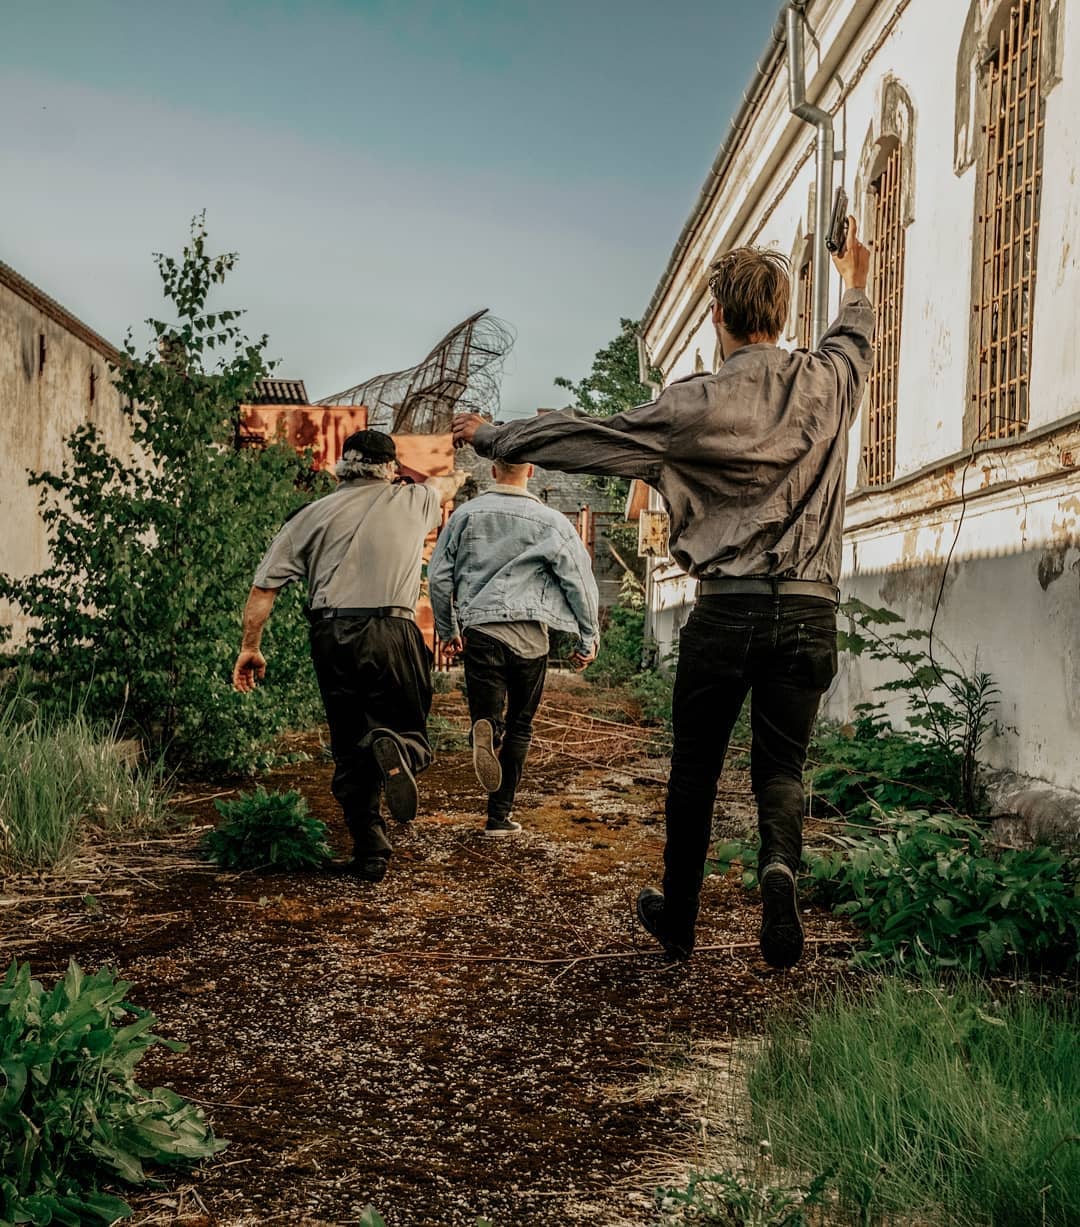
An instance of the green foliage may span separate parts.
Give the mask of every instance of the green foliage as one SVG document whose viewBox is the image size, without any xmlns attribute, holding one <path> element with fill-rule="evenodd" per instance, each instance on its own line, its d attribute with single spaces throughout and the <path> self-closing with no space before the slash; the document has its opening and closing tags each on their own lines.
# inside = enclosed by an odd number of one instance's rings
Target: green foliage
<svg viewBox="0 0 1080 1227">
<path fill-rule="evenodd" d="M 88 826 L 114 831 L 157 828 L 164 820 L 165 792 L 159 771 L 127 765 L 113 731 L 95 728 L 80 709 L 63 716 L 46 714 L 15 684 L 0 692 L 0 863 L 17 868 L 41 868 L 62 862 L 78 845 Z"/>
<path fill-rule="evenodd" d="M 244 870 L 269 869 L 285 872 L 322 868 L 333 856 L 327 842 L 327 826 L 308 814 L 306 801 L 299 792 L 271 793 L 260 787 L 252 793 L 243 795 L 234 801 L 219 801 L 214 804 L 225 821 L 204 837 L 203 852 L 221 868 Z"/>
<path fill-rule="evenodd" d="M 275 733 L 317 721 L 320 707 L 306 652 L 307 635 L 298 592 L 280 598 L 263 647 L 270 661 L 265 687 L 256 695 L 240 696 L 230 688 L 231 667 L 238 642 L 240 613 L 257 557 L 280 525 L 318 486 L 307 462 L 280 441 L 264 449 L 239 448 L 238 404 L 249 398 L 255 381 L 266 373 L 266 337 L 252 343 L 240 332 L 237 310 L 211 310 L 207 299 L 235 265 L 235 254 L 209 255 L 202 219 L 196 219 L 182 257 L 155 256 L 165 295 L 177 321 L 148 320 L 154 338 L 144 357 L 138 357 L 130 333 L 115 378 L 130 425 L 136 455 L 113 454 L 93 424 L 82 425 L 67 440 L 68 456 L 60 472 L 32 473 L 49 536 L 51 563 L 43 573 L 24 579 L 0 577 L 0 594 L 36 620 L 22 656 L 53 698 L 79 694 L 91 719 L 116 720 L 170 759 L 207 771 L 252 770 Z"/>
<path fill-rule="evenodd" d="M 992 971 L 1008 960 L 1027 962 L 1076 960 L 1080 943 L 1080 884 L 1077 861 L 1049 847 L 1017 848 L 993 846 L 975 822 L 957 815 L 896 812 L 882 815 L 878 828 L 834 837 L 835 851 L 813 851 L 807 858 L 810 891 L 866 932 L 870 947 L 858 956 L 861 961 L 905 963 L 929 958 L 936 966 Z"/>
<path fill-rule="evenodd" d="M 806 1017 L 774 1020 L 750 1065 L 749 1086 L 755 1135 L 769 1140 L 774 1158 L 785 1170 L 814 1171 L 832 1167 L 839 1202 L 828 1221 L 949 1223 L 952 1227 L 1062 1227 L 1080 1222 L 1080 1140 L 1076 1114 L 1080 1096 L 1080 1063 L 1075 1058 L 1080 1015 L 1075 996 L 1057 995 L 1041 998 L 1023 991 L 1001 1001 L 994 989 L 962 981 L 943 988 L 884 977 L 873 991 L 839 992 Z"/>
<path fill-rule="evenodd" d="M 812 1221 L 805 1210 L 822 1205 L 830 1175 L 817 1176 L 806 1188 L 791 1188 L 774 1185 L 754 1174 L 726 1169 L 718 1173 L 695 1174 L 682 1190 L 669 1187 L 657 1189 L 657 1200 L 662 1214 L 661 1227 L 689 1222 L 738 1224 L 742 1227 L 809 1227 Z"/>
<path fill-rule="evenodd" d="M 941 762 L 949 764 L 941 786 L 959 795 L 961 809 L 970 814 L 979 813 L 983 803 L 977 780 L 978 754 L 985 736 L 994 726 L 992 714 L 995 707 L 997 688 L 989 674 L 976 670 L 968 673 L 935 660 L 929 631 L 918 629 L 896 629 L 904 620 L 889 609 L 875 609 L 853 598 L 842 605 L 840 611 L 849 617 L 851 629 L 838 632 L 839 649 L 899 666 L 900 675 L 877 688 L 881 692 L 903 694 L 907 702 L 907 724 L 917 735 L 939 748 Z M 861 705 L 861 710 L 884 731 L 890 729 L 882 714 L 883 703 Z"/>
<path fill-rule="evenodd" d="M 621 685 L 631 680 L 640 672 L 644 641 L 644 609 L 619 602 L 608 610 L 606 625 L 602 629 L 599 651 L 595 660 L 585 672 L 586 680 L 604 685 Z"/>
<path fill-rule="evenodd" d="M 556 377 L 554 385 L 572 392 L 574 406 L 587 414 L 598 416 L 611 416 L 652 400 L 652 390 L 639 382 L 638 346 L 637 337 L 639 321 L 623 318 L 620 322 L 620 331 L 612 341 L 596 353 L 589 375 L 576 383 L 564 377 Z M 629 484 L 625 479 L 607 477 L 593 479 L 598 489 L 614 499 L 625 499 Z M 663 383 L 662 372 L 657 368 L 650 368 L 650 378 L 657 383 Z"/>
<path fill-rule="evenodd" d="M 149 1180 L 144 1163 L 189 1164 L 218 1153 L 227 1143 L 215 1138 L 201 1111 L 165 1087 L 147 1091 L 134 1081 L 134 1068 L 147 1050 L 158 1043 L 178 1052 L 186 1048 L 153 1035 L 155 1015 L 125 1001 L 131 985 L 105 970 L 87 977 L 73 961 L 64 977 L 50 993 L 31 977 L 29 966 L 12 963 L 0 987 L 0 1224 L 109 1224 L 132 1213 L 122 1199 L 101 1191 L 102 1185 L 120 1181 L 137 1186 Z"/>
<path fill-rule="evenodd" d="M 427 728 L 428 739 L 435 753 L 449 753 L 467 750 L 470 746 L 468 730 L 460 722 L 444 716 L 434 715 L 429 718 Z"/>
<path fill-rule="evenodd" d="M 872 821 L 881 809 L 928 807 L 962 807 L 960 759 L 952 749 L 934 740 L 895 731 L 879 713 L 863 711 L 850 728 L 850 737 L 835 726 L 816 732 L 810 773 L 810 789 L 816 813 L 821 800 L 852 821 Z"/>
</svg>

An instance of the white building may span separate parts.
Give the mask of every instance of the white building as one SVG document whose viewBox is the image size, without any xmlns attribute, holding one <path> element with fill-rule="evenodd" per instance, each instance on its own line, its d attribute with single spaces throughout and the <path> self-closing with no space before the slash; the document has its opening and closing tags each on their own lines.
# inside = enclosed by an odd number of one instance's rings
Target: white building
<svg viewBox="0 0 1080 1227">
<path fill-rule="evenodd" d="M 130 426 L 120 407 L 120 398 L 109 369 L 121 356 L 111 344 L 7 265 L 0 262 L 0 417 L 3 445 L 0 449 L 0 506 L 3 522 L 0 538 L 0 573 L 20 578 L 43 571 L 50 561 L 46 526 L 38 510 L 39 490 L 28 485 L 28 471 L 61 471 L 68 456 L 65 441 L 76 427 L 93 422 L 114 454 L 131 454 Z M 16 642 L 26 634 L 26 620 L 21 613 L 0 601 L 0 626 L 12 627 Z"/>
<path fill-rule="evenodd" d="M 897 611 L 913 626 L 928 627 L 945 573 L 935 637 L 965 663 L 990 672 L 1000 688 L 1001 732 L 985 749 L 990 764 L 1063 787 L 1080 788 L 1080 4 L 1079 0 L 812 0 L 807 5 L 806 95 L 834 120 L 836 182 L 845 184 L 862 231 L 875 244 L 869 292 L 879 313 L 875 368 L 851 443 L 842 592 Z M 784 12 L 645 315 L 641 331 L 648 356 L 670 381 L 717 362 L 706 281 L 709 263 L 727 248 L 752 243 L 791 254 L 795 275 L 787 345 L 808 344 L 813 290 L 812 234 L 815 224 L 815 128 L 790 113 Z M 662 653 L 671 649 L 693 596 L 694 583 L 659 559 L 649 581 L 652 630 Z M 827 703 L 827 713 L 844 719 L 883 677 L 869 661 L 847 658 Z M 829 267 L 829 315 L 839 302 L 839 280 Z"/>
</svg>

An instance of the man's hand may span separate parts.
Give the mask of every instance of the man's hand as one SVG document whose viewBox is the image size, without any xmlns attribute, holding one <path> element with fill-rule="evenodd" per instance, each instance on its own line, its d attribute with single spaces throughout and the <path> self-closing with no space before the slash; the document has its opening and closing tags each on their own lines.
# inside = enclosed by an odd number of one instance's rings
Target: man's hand
<svg viewBox="0 0 1080 1227">
<path fill-rule="evenodd" d="M 235 690 L 242 693 L 252 692 L 256 687 L 257 683 L 265 677 L 266 669 L 266 661 L 259 650 L 241 650 L 237 658 L 232 675 L 232 684 Z"/>
<path fill-rule="evenodd" d="M 455 448 L 459 448 L 471 444 L 479 427 L 485 424 L 485 420 L 479 414 L 471 413 L 464 413 L 453 416 L 452 424 L 453 444 Z"/>
<path fill-rule="evenodd" d="M 870 251 L 858 240 L 856 220 L 854 216 L 849 215 L 846 238 L 843 252 L 832 254 L 832 260 L 846 287 L 850 289 L 866 290 L 870 257 Z"/>
<path fill-rule="evenodd" d="M 574 651 L 569 658 L 569 662 L 576 672 L 582 672 L 596 657 L 596 651 L 594 648 L 590 653 L 585 654 L 579 650 Z"/>
<path fill-rule="evenodd" d="M 459 635 L 442 642 L 441 647 L 442 653 L 451 660 L 463 653 L 465 646 L 463 638 Z"/>
<path fill-rule="evenodd" d="M 423 484 L 434 488 L 438 491 L 441 504 L 451 502 L 468 479 L 469 474 L 462 470 L 453 469 L 451 473 L 428 477 Z"/>
</svg>

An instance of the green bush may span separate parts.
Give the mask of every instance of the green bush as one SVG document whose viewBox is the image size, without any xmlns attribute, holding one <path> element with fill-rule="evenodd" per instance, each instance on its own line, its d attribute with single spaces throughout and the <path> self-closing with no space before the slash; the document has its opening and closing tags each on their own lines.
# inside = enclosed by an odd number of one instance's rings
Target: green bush
<svg viewBox="0 0 1080 1227">
<path fill-rule="evenodd" d="M 49 537 L 50 565 L 38 576 L 0 578 L 0 595 L 35 620 L 20 656 L 40 683 L 40 694 L 60 703 L 77 693 L 89 718 L 108 723 L 120 718 L 124 727 L 173 762 L 208 772 L 248 771 L 259 765 L 273 737 L 285 728 L 318 723 L 321 708 L 307 653 L 307 630 L 299 592 L 287 591 L 279 601 L 263 647 L 270 663 L 264 688 L 244 697 L 232 691 L 229 678 L 239 643 L 241 611 L 259 555 L 283 521 L 321 487 L 306 461 L 281 441 L 262 449 L 241 446 L 238 404 L 250 398 L 255 381 L 267 373 L 264 338 L 252 343 L 239 331 L 239 311 L 211 308 L 209 295 L 234 266 L 236 255 L 210 256 L 202 222 L 197 219 L 181 259 L 156 255 L 158 272 L 177 321 L 149 320 L 152 343 L 140 358 L 129 335 L 115 380 L 130 427 L 135 455 L 113 454 L 92 422 L 77 428 L 67 440 L 67 457 L 60 471 L 32 474 Z"/>
<path fill-rule="evenodd" d="M 774 1160 L 786 1171 L 831 1171 L 840 1203 L 828 1221 L 948 1223 L 951 1227 L 1069 1227 L 1080 1222 L 1080 1140 L 1076 1114 L 1080 1096 L 1080 1061 L 1075 1060 L 1080 1013 L 1075 997 L 1059 994 L 1043 1000 L 1025 991 L 1000 1001 L 997 989 L 965 982 L 938 987 L 885 977 L 873 991 L 840 992 L 805 1017 L 774 1020 L 751 1064 L 748 1082 L 755 1136 L 770 1141 Z"/>
<path fill-rule="evenodd" d="M 201 1110 L 166 1088 L 144 1089 L 134 1081 L 134 1068 L 148 1049 L 160 1043 L 176 1052 L 186 1047 L 154 1036 L 155 1016 L 125 1000 L 131 985 L 105 970 L 87 977 L 74 962 L 51 993 L 31 977 L 29 966 L 12 964 L 0 986 L 0 1223 L 104 1225 L 131 1214 L 130 1206 L 101 1187 L 119 1181 L 138 1186 L 149 1179 L 143 1163 L 175 1164 L 195 1162 L 219 1152 L 228 1143 L 216 1139 Z"/>
<path fill-rule="evenodd" d="M 618 603 L 609 608 L 607 622 L 602 631 L 597 657 L 584 673 L 588 681 L 610 686 L 626 684 L 640 672 L 644 640 L 644 609 Z"/>
<path fill-rule="evenodd" d="M 0 862 L 16 868 L 41 868 L 61 862 L 76 848 L 88 826 L 112 831 L 156 828 L 164 821 L 165 793 L 159 771 L 128 766 L 113 733 L 96 729 L 80 710 L 63 717 L 46 715 L 15 686 L 0 694 Z"/>
<path fill-rule="evenodd" d="M 299 792 L 270 793 L 261 787 L 233 801 L 217 801 L 215 806 L 226 821 L 204 837 L 203 849 L 208 858 L 224 869 L 247 870 L 269 869 L 285 872 L 321 868 L 327 864 L 333 854 L 327 843 L 327 826 L 308 814 L 306 802 Z"/>
</svg>

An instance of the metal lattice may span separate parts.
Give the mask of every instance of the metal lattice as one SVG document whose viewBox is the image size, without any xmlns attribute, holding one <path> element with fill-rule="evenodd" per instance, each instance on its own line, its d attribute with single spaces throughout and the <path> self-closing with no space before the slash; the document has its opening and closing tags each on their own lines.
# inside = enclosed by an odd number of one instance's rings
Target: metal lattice
<svg viewBox="0 0 1080 1227">
<path fill-rule="evenodd" d="M 977 337 L 976 418 L 978 439 L 1018 437 L 1029 421 L 1030 365 L 1045 114 L 1040 77 L 1041 43 L 1041 0 L 1020 0 L 1012 6 L 988 70 L 989 108 L 982 207 L 978 222 L 982 237 L 977 275 L 979 299 L 975 305 Z"/>
<path fill-rule="evenodd" d="M 869 396 L 863 454 L 865 483 L 879 486 L 892 480 L 895 472 L 897 402 L 905 255 L 905 229 L 903 220 L 901 182 L 902 148 L 898 143 L 889 155 L 881 174 L 874 184 L 874 257 L 872 296 L 877 312 L 874 359 L 869 378 Z"/>
<path fill-rule="evenodd" d="M 467 318 L 448 333 L 416 367 L 380 375 L 317 402 L 324 405 L 361 404 L 368 408 L 368 427 L 401 434 L 430 434 L 447 432 L 455 412 L 479 412 L 490 418 L 497 418 L 503 363 L 515 340 L 510 326 L 488 314 L 486 309 Z"/>
<path fill-rule="evenodd" d="M 797 286 L 797 339 L 799 348 L 810 349 L 812 344 L 812 330 L 814 293 L 813 260 L 809 257 L 799 270 Z"/>
</svg>

